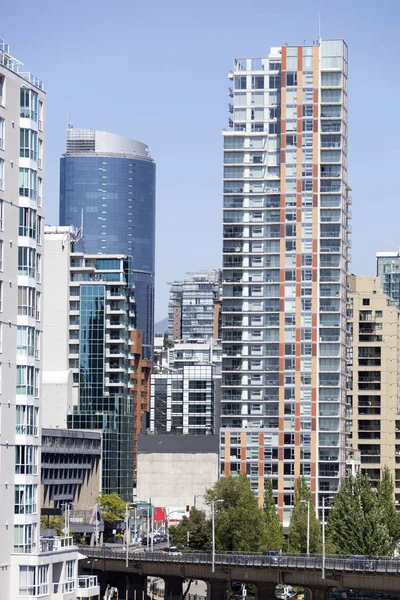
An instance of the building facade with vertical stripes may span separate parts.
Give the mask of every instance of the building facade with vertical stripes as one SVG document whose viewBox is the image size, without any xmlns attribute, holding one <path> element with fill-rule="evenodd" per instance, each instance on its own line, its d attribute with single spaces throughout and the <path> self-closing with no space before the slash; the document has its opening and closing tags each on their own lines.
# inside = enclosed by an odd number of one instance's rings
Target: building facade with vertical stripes
<svg viewBox="0 0 400 600">
<path fill-rule="evenodd" d="M 336 492 L 345 469 L 346 339 L 346 281 L 349 257 L 349 198 L 347 180 L 347 45 L 341 40 L 319 40 L 315 45 L 274 47 L 265 59 L 236 59 L 229 77 L 232 81 L 229 128 L 224 132 L 223 287 L 222 320 L 223 365 L 222 385 L 220 475 L 246 473 L 262 504 L 265 478 L 271 476 L 280 516 L 287 525 L 294 502 L 295 481 L 302 474 L 308 482 L 316 505 L 321 506 L 323 496 L 330 498 Z"/>
</svg>

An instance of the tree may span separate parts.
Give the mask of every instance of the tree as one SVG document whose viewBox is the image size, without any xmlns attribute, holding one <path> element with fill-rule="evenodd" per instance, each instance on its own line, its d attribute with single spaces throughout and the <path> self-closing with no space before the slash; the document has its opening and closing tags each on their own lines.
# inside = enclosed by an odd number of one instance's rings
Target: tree
<svg viewBox="0 0 400 600">
<path fill-rule="evenodd" d="M 276 509 L 275 501 L 273 495 L 272 481 L 268 478 L 265 482 L 264 511 L 266 526 L 266 532 L 268 543 L 268 550 L 282 550 L 284 540 L 283 527 Z"/>
<path fill-rule="evenodd" d="M 211 520 L 207 520 L 205 512 L 192 507 L 190 517 L 183 516 L 182 520 L 178 525 L 169 527 L 170 538 L 173 545 L 183 549 L 200 550 L 207 550 L 211 549 Z"/>
<path fill-rule="evenodd" d="M 308 510 L 308 503 L 310 503 L 310 553 L 315 554 L 321 552 L 321 527 L 316 515 L 315 509 L 312 500 L 312 495 L 305 479 L 303 475 L 296 481 L 295 500 L 290 522 L 289 530 L 290 534 L 290 546 L 289 551 L 297 553 L 306 553 L 307 549 L 307 532 Z"/>
<path fill-rule="evenodd" d="M 215 521 L 216 547 L 217 551 L 231 551 L 248 552 L 265 550 L 267 543 L 267 530 L 265 518 L 262 510 L 258 505 L 258 501 L 251 489 L 249 480 L 245 475 L 225 477 L 220 480 L 210 489 L 206 493 L 206 502 L 210 505 L 212 501 L 223 500 L 215 504 L 215 510 L 216 514 Z"/>
<path fill-rule="evenodd" d="M 54 515 L 50 516 L 42 515 L 40 518 L 40 529 L 53 529 L 57 531 L 57 535 L 61 536 L 63 533 L 62 531 L 65 526 L 65 522 L 63 516 L 59 515 Z"/>
<path fill-rule="evenodd" d="M 327 537 L 335 552 L 346 554 L 378 555 L 383 556 L 392 554 L 394 548 L 393 539 L 390 534 L 386 518 L 386 512 L 384 507 L 381 503 L 381 498 L 378 493 L 371 489 L 367 475 L 360 472 L 353 476 L 349 476 L 342 482 L 329 515 L 327 526 Z"/>
<path fill-rule="evenodd" d="M 390 536 L 393 541 L 393 546 L 392 553 L 400 540 L 400 518 L 398 513 L 397 513 L 394 501 L 394 490 L 393 479 L 389 468 L 385 466 L 382 471 L 380 481 L 378 482 L 377 489 L 378 503 L 383 509 L 386 523 L 388 527 Z"/>
<path fill-rule="evenodd" d="M 111 524 L 124 520 L 125 516 L 126 507 L 125 503 L 118 494 L 114 492 L 110 494 L 106 494 L 102 492 L 98 497 L 97 500 L 100 506 L 101 513 L 105 522 Z"/>
</svg>

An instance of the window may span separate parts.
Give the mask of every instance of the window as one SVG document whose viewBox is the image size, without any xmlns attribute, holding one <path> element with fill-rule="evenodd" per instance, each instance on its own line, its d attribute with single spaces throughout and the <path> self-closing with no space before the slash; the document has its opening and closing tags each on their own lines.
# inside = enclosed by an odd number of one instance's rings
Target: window
<svg viewBox="0 0 400 600">
<path fill-rule="evenodd" d="M 40 292 L 36 292 L 36 321 L 40 321 L 41 302 L 41 294 Z"/>
<path fill-rule="evenodd" d="M 18 286 L 18 315 L 23 315 L 32 317 L 36 317 L 36 291 L 34 287 Z"/>
<path fill-rule="evenodd" d="M 235 90 L 238 89 L 246 90 L 246 76 L 235 76 L 234 82 L 235 86 Z"/>
<path fill-rule="evenodd" d="M 1 231 L 4 230 L 4 225 L 3 221 L 4 217 L 4 201 L 2 200 L 0 200 L 0 229 Z"/>
<path fill-rule="evenodd" d="M 37 282 L 40 282 L 41 280 L 41 255 L 37 253 L 36 256 L 36 278 Z"/>
<path fill-rule="evenodd" d="M 313 187 L 313 181 L 310 179 L 305 179 L 303 180 L 302 181 L 302 191 L 312 191 Z"/>
<path fill-rule="evenodd" d="M 302 109 L 302 113 L 303 117 L 312 117 L 313 115 L 313 105 L 303 105 Z"/>
<path fill-rule="evenodd" d="M 32 566 L 19 565 L 19 596 L 36 596 L 36 567 Z"/>
<path fill-rule="evenodd" d="M 321 86 L 325 86 L 329 87 L 334 86 L 339 86 L 341 85 L 341 81 L 342 73 L 340 72 L 323 72 L 321 75 Z"/>
<path fill-rule="evenodd" d="M 3 191 L 4 191 L 4 160 L 2 159 L 0 159 L 0 190 Z"/>
<path fill-rule="evenodd" d="M 280 75 L 270 75 L 269 78 L 269 89 L 279 89 L 281 85 L 281 79 Z"/>
<path fill-rule="evenodd" d="M 4 118 L 0 118 L 0 149 L 3 150 L 4 150 L 5 146 L 5 120 Z"/>
<path fill-rule="evenodd" d="M 0 240 L 0 270 L 2 273 L 3 269 L 3 242 L 4 241 Z"/>
<path fill-rule="evenodd" d="M 27 158 L 37 161 L 38 155 L 38 136 L 37 132 L 30 129 L 20 128 L 20 157 Z"/>
<path fill-rule="evenodd" d="M 3 281 L 0 280 L 0 312 L 3 312 Z"/>
<path fill-rule="evenodd" d="M 16 445 L 15 450 L 15 474 L 36 475 L 38 470 L 37 460 L 38 454 L 38 448 L 34 446 Z"/>
<path fill-rule="evenodd" d="M 312 103 L 313 101 L 313 89 L 311 88 L 304 88 L 302 94 L 303 92 L 303 101 L 305 104 L 308 103 Z"/>
<path fill-rule="evenodd" d="M 286 83 L 287 87 L 292 86 L 290 87 L 297 86 L 297 72 L 287 72 L 286 76 L 287 80 L 288 81 Z"/>
<path fill-rule="evenodd" d="M 362 302 L 363 305 L 365 306 L 369 306 L 370 304 L 370 299 L 368 298 L 364 298 Z"/>
<path fill-rule="evenodd" d="M 1 106 L 5 106 L 5 77 L 4 75 L 0 75 L 0 104 Z"/>
<path fill-rule="evenodd" d="M 20 91 L 20 116 L 23 118 L 29 118 L 37 122 L 38 120 L 38 94 L 32 90 L 22 87 Z"/>
<path fill-rule="evenodd" d="M 21 553 L 33 553 L 36 548 L 36 524 L 29 524 L 27 525 L 14 525 L 14 552 Z"/>
<path fill-rule="evenodd" d="M 38 125 L 38 129 L 41 131 L 43 131 L 43 121 L 44 117 L 43 102 L 39 100 L 39 106 Z"/>
<path fill-rule="evenodd" d="M 302 128 L 303 132 L 312 132 L 313 130 L 313 121 L 309 119 L 306 119 L 302 121 Z"/>
<path fill-rule="evenodd" d="M 67 562 L 66 560 L 66 583 L 65 585 L 66 591 L 71 591 L 75 589 L 75 579 L 76 561 L 72 560 L 68 560 Z"/>
<path fill-rule="evenodd" d="M 17 365 L 16 370 L 17 379 L 16 386 L 16 393 L 19 395 L 34 395 L 35 387 L 35 371 L 34 367 L 30 366 L 25 366 Z"/>
<path fill-rule="evenodd" d="M 32 248 L 22 247 L 18 247 L 18 274 L 24 276 L 35 277 L 36 265 L 36 250 Z"/>
<path fill-rule="evenodd" d="M 36 235 L 36 241 L 38 245 L 41 245 L 42 243 L 42 224 L 43 218 L 39 216 L 37 216 Z"/>
<path fill-rule="evenodd" d="M 304 72 L 303 75 L 303 81 L 304 85 L 308 86 L 312 86 L 314 81 L 313 73 L 312 71 L 310 72 Z"/>
<path fill-rule="evenodd" d="M 264 89 L 264 77 L 262 76 L 253 76 L 252 79 L 252 89 Z"/>
<path fill-rule="evenodd" d="M 40 207 L 42 206 L 43 190 L 43 182 L 42 178 L 38 177 L 37 182 L 38 182 L 37 197 L 37 206 Z"/>
<path fill-rule="evenodd" d="M 19 195 L 25 197 L 32 198 L 30 199 L 36 200 L 37 192 L 37 172 L 31 169 L 27 168 L 19 168 Z"/>
<path fill-rule="evenodd" d="M 35 357 L 35 327 L 23 326 L 17 325 L 17 354 L 21 355 Z"/>
<path fill-rule="evenodd" d="M 37 514 L 37 485 L 28 484 L 26 485 L 15 485 L 14 514 Z"/>
<path fill-rule="evenodd" d="M 302 147 L 312 147 L 313 145 L 313 135 L 309 133 L 305 133 L 302 137 Z"/>
<path fill-rule="evenodd" d="M 29 237 L 32 239 L 36 239 L 36 225 L 37 221 L 36 214 L 36 210 L 30 208 L 20 207 L 19 210 L 19 236 Z"/>
<path fill-rule="evenodd" d="M 297 147 L 297 135 L 287 135 L 286 138 L 286 146 L 289 148 L 293 147 Z"/>
<path fill-rule="evenodd" d="M 32 406 L 18 405 L 16 407 L 16 433 L 23 435 L 31 435 L 37 437 L 38 433 L 38 408 Z"/>
</svg>

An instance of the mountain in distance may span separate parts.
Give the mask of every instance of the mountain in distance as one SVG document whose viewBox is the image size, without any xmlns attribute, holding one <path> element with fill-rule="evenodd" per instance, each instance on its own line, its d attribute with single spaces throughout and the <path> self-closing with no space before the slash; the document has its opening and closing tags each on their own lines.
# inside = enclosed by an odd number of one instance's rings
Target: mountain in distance
<svg viewBox="0 0 400 600">
<path fill-rule="evenodd" d="M 167 332 L 168 328 L 168 317 L 165 318 L 155 323 L 154 330 L 155 334 L 163 334 Z"/>
</svg>

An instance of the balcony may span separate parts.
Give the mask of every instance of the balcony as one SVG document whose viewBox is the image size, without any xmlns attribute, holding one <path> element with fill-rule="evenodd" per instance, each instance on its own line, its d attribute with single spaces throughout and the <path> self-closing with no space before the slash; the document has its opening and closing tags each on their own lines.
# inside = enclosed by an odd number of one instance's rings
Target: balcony
<svg viewBox="0 0 400 600">
<path fill-rule="evenodd" d="M 77 600 L 80 600 L 86 598 L 90 598 L 94 596 L 100 596 L 100 587 L 98 583 L 97 576 L 79 576 L 78 579 Z"/>
<path fill-rule="evenodd" d="M 56 552 L 61 551 L 66 548 L 73 547 L 73 536 L 64 537 L 56 536 L 54 537 L 40 537 L 40 552 Z"/>
</svg>

